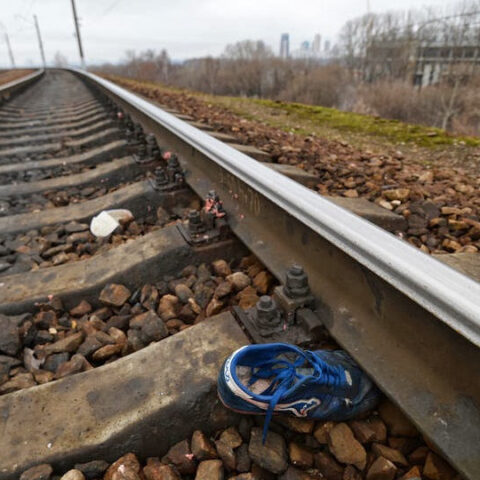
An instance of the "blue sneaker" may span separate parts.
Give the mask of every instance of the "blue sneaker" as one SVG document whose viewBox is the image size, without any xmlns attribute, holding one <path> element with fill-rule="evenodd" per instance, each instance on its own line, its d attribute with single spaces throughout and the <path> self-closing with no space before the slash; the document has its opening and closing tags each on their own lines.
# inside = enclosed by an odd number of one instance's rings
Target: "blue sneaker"
<svg viewBox="0 0 480 480">
<path fill-rule="evenodd" d="M 236 351 L 225 361 L 218 378 L 218 395 L 225 406 L 240 413 L 266 415 L 263 435 L 265 440 L 271 418 L 274 413 L 289 413 L 299 417 L 321 420 L 345 421 L 373 408 L 379 399 L 379 392 L 368 377 L 345 351 L 306 351 L 293 345 L 278 343 L 245 346 Z"/>
</svg>

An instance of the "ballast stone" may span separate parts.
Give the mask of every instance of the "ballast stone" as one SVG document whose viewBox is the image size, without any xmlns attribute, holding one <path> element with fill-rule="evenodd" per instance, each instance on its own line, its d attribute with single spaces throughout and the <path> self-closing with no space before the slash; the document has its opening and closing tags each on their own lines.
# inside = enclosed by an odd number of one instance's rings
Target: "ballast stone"
<svg viewBox="0 0 480 480">
<path fill-rule="evenodd" d="M 18 330 L 16 322 L 10 317 L 0 314 L 0 354 L 5 354 L 11 356 L 13 356 L 17 354 L 21 346 L 20 336 Z"/>
<path fill-rule="evenodd" d="M 265 444 L 262 443 L 262 429 L 257 427 L 251 430 L 251 436 L 249 446 L 249 454 L 251 459 L 259 466 L 275 474 L 280 474 L 286 471 L 288 466 L 288 460 L 286 443 L 283 437 L 277 433 L 269 431 L 266 438 Z"/>
</svg>

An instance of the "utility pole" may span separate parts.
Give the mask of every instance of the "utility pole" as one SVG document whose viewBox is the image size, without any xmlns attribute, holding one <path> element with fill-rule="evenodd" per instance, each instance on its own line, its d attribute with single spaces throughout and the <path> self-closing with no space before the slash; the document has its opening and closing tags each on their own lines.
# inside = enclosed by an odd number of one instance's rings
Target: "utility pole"
<svg viewBox="0 0 480 480">
<path fill-rule="evenodd" d="M 8 50 L 11 63 L 13 68 L 15 68 L 15 62 L 9 39 L 8 33 L 6 31 L 5 33 L 5 39 Z"/>
<path fill-rule="evenodd" d="M 83 49 L 82 44 L 78 19 L 75 2 L 75 0 L 71 0 L 75 26 L 76 30 L 76 34 L 78 45 L 81 62 L 82 69 L 86 69 L 86 67 Z"/>
<path fill-rule="evenodd" d="M 36 30 L 38 39 L 41 56 L 44 68 L 46 67 L 46 63 L 45 56 L 42 39 L 39 26 L 38 24 L 38 20 L 36 15 L 33 15 Z"/>
</svg>

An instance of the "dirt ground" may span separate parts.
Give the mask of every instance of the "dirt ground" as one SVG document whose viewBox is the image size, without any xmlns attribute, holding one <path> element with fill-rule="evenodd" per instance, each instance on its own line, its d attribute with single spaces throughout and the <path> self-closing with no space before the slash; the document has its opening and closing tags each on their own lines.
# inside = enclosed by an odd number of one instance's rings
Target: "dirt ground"
<svg viewBox="0 0 480 480">
<path fill-rule="evenodd" d="M 25 69 L 18 69 L 14 70 L 0 71 L 0 85 L 2 85 L 10 82 L 20 78 L 29 74 L 33 72 L 33 70 Z"/>
<path fill-rule="evenodd" d="M 221 132 L 229 133 L 241 143 L 253 145 L 269 153 L 275 163 L 295 165 L 318 176 L 316 189 L 320 194 L 337 195 L 353 198 L 364 197 L 405 217 L 408 222 L 408 230 L 398 234 L 427 253 L 476 252 L 480 249 L 480 198 L 477 193 L 480 182 L 480 139 L 453 137 L 441 131 L 364 116 L 365 128 L 362 132 L 362 117 L 355 116 L 354 121 L 340 125 L 333 112 L 330 123 L 323 110 L 319 116 L 315 107 L 244 98 L 219 97 L 167 88 L 161 85 L 115 77 L 109 77 L 119 84 L 159 103 L 189 115 Z M 378 122 L 378 130 L 371 129 Z"/>
</svg>

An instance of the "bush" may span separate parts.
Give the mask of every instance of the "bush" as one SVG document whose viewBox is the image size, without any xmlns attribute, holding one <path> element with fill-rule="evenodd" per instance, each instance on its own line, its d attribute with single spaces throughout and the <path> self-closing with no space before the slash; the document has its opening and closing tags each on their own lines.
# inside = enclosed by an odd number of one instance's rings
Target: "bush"
<svg viewBox="0 0 480 480">
<path fill-rule="evenodd" d="M 308 71 L 297 73 L 287 85 L 282 89 L 279 95 L 279 100 L 331 107 L 337 107 L 341 105 L 343 95 L 348 83 L 348 76 L 346 70 L 339 65 L 331 64 L 333 65 L 319 66 Z"/>
<path fill-rule="evenodd" d="M 470 79 L 467 84 L 464 80 L 419 89 L 406 80 L 385 78 L 372 83 L 361 82 L 356 75 L 340 63 L 321 64 L 317 61 L 289 59 L 285 60 L 274 57 L 271 51 L 261 42 L 244 41 L 228 47 L 223 56 L 216 58 L 209 57 L 189 60 L 182 63 L 171 62 L 166 51 L 157 54 L 150 50 L 137 55 L 133 52 L 127 52 L 127 58 L 122 65 L 105 65 L 97 69 L 104 72 L 142 80 L 157 81 L 170 85 L 213 94 L 264 98 L 336 108 L 357 113 L 377 115 L 381 117 L 440 128 L 465 135 L 478 135 L 480 131 L 480 78 Z"/>
</svg>

